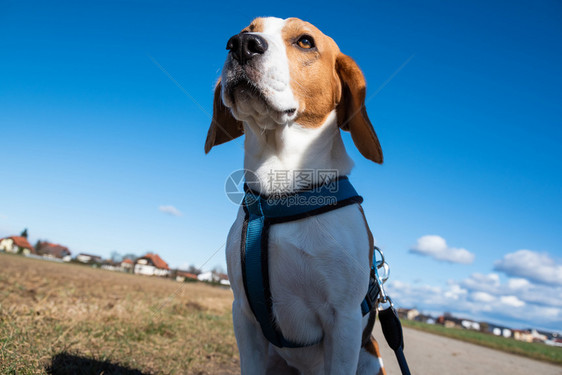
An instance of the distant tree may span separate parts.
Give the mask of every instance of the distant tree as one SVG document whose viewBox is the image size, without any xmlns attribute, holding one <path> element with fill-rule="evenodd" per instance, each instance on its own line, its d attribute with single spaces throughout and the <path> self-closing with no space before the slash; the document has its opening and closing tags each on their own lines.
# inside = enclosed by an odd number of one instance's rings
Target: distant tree
<svg viewBox="0 0 562 375">
<path fill-rule="evenodd" d="M 110 258 L 112 262 L 119 263 L 124 259 L 123 256 L 116 251 L 112 251 L 110 255 Z"/>
<path fill-rule="evenodd" d="M 187 270 L 187 272 L 197 275 L 201 274 L 203 272 L 195 266 L 194 265 L 190 265 Z"/>
<path fill-rule="evenodd" d="M 133 261 L 135 261 L 139 256 L 135 254 L 131 253 L 129 253 L 122 255 L 122 257 L 123 261 L 125 259 L 129 259 Z"/>
<path fill-rule="evenodd" d="M 39 252 L 42 246 L 42 241 L 40 240 L 38 240 L 35 245 L 34 248 L 36 253 L 39 254 Z"/>
<path fill-rule="evenodd" d="M 28 231 L 26 227 L 21 233 L 20 236 L 25 237 L 27 240 L 28 236 Z"/>
</svg>

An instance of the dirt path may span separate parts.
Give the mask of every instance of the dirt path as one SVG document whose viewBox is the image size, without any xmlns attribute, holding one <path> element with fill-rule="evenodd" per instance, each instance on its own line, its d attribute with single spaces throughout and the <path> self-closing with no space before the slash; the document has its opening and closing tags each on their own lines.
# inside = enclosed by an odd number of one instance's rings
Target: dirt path
<svg viewBox="0 0 562 375">
<path fill-rule="evenodd" d="M 405 346 L 405 352 L 411 371 L 413 375 L 472 375 L 477 374 L 504 375 L 526 375 L 530 374 L 553 375 L 562 375 L 562 367 L 506 353 L 464 342 L 411 329 L 404 328 Z M 400 371 L 393 352 L 389 349 L 380 330 L 380 324 L 375 329 L 375 336 L 380 346 L 384 362 L 388 375 L 399 375 Z"/>
</svg>

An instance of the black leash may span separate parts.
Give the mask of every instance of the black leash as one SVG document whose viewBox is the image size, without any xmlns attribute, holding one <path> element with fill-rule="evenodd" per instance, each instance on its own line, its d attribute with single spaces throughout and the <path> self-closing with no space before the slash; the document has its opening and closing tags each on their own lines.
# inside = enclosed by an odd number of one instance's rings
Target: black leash
<svg viewBox="0 0 562 375">
<path fill-rule="evenodd" d="M 403 375 L 410 375 L 410 371 L 405 357 L 403 351 L 404 346 L 402 326 L 396 311 L 390 301 L 390 305 L 388 308 L 379 311 L 379 318 L 384 336 L 390 348 L 394 351 L 400 368 Z"/>
<path fill-rule="evenodd" d="M 385 261 L 384 256 L 379 248 L 375 246 L 374 248 L 372 273 L 371 278 L 377 284 L 378 298 L 377 302 L 374 307 L 378 309 L 378 305 L 388 303 L 388 307 L 378 311 L 382 330 L 386 340 L 389 346 L 395 353 L 402 375 L 411 375 L 403 350 L 404 346 L 403 333 L 401 323 L 392 302 L 391 298 L 386 293 L 383 286 L 384 282 L 389 278 L 389 268 Z M 379 267 L 383 269 L 385 272 L 384 281 L 380 276 L 378 272 Z M 376 261 L 376 253 L 380 253 L 381 261 Z"/>
</svg>

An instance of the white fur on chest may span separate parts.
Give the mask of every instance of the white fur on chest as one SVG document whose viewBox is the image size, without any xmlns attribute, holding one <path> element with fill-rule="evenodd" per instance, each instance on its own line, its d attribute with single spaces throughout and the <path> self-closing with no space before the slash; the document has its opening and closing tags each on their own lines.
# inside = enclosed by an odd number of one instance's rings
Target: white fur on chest
<svg viewBox="0 0 562 375">
<path fill-rule="evenodd" d="M 367 291 L 369 276 L 369 241 L 363 216 L 357 204 L 353 204 L 322 214 L 291 222 L 271 225 L 269 235 L 269 273 L 273 312 L 282 333 L 287 339 L 298 342 L 316 342 L 322 338 L 324 331 L 329 330 L 337 314 L 353 313 L 360 310 L 360 304 Z M 251 320 L 255 319 L 247 301 L 242 281 L 241 252 L 242 225 L 245 213 L 241 210 L 230 231 L 226 251 L 228 271 L 235 298 L 243 307 L 244 312 Z M 312 367 L 322 365 L 322 360 L 317 363 L 311 362 L 311 358 L 321 359 L 322 344 L 314 346 L 296 349 L 274 349 L 291 365 L 301 368 L 308 368 L 312 373 Z"/>
</svg>

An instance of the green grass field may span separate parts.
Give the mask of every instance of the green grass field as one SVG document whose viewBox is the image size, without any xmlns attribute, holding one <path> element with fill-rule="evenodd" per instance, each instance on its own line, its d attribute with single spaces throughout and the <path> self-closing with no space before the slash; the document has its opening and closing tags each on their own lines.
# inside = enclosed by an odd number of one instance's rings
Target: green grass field
<svg viewBox="0 0 562 375">
<path fill-rule="evenodd" d="M 432 325 L 415 321 L 411 321 L 403 319 L 402 324 L 407 327 L 472 343 L 490 348 L 528 357 L 539 360 L 551 362 L 557 364 L 562 365 L 562 348 L 558 347 L 553 347 L 538 343 L 528 343 L 484 333 L 457 328 L 446 328 L 440 325 Z"/>
</svg>

